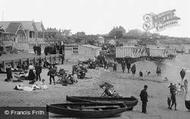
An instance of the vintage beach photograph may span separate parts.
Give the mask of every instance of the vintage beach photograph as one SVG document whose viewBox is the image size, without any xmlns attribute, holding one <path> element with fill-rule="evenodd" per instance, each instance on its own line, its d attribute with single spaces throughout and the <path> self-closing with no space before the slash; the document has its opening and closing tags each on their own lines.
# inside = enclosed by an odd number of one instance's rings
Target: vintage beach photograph
<svg viewBox="0 0 190 119">
<path fill-rule="evenodd" d="M 189 0 L 0 0 L 0 101 L 0 119 L 87 119 L 91 118 L 112 119 L 190 119 L 190 29 Z"/>
</svg>

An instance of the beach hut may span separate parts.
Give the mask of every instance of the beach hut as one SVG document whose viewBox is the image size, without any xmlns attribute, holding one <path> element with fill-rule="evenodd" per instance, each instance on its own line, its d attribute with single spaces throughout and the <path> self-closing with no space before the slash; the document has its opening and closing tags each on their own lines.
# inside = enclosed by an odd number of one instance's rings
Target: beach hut
<svg viewBox="0 0 190 119">
<path fill-rule="evenodd" d="M 147 56 L 147 49 L 144 47 L 130 46 L 123 46 L 121 47 L 116 47 L 116 58 L 123 58 L 127 57 L 134 58 L 145 56 Z"/>
<path fill-rule="evenodd" d="M 78 47 L 79 47 L 78 44 L 66 44 L 65 47 L 65 59 L 72 59 L 73 57 L 78 55 L 79 54 Z"/>
<path fill-rule="evenodd" d="M 167 51 L 165 48 L 149 48 L 149 56 L 154 57 L 167 57 L 168 56 Z"/>
<path fill-rule="evenodd" d="M 88 58 L 93 59 L 99 55 L 101 50 L 101 47 L 99 47 L 92 45 L 87 44 L 85 45 L 80 45 L 79 48 L 79 55 L 83 56 L 85 59 L 90 59 Z"/>
</svg>

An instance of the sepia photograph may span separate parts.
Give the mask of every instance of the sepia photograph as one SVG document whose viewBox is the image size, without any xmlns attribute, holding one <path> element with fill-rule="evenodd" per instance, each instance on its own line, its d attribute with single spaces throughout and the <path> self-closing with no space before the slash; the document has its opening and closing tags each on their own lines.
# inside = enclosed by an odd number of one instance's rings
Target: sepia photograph
<svg viewBox="0 0 190 119">
<path fill-rule="evenodd" d="M 190 16 L 188 12 L 190 9 L 190 0 L 0 0 L 0 119 L 93 119 L 95 118 L 108 119 L 190 119 Z"/>
</svg>

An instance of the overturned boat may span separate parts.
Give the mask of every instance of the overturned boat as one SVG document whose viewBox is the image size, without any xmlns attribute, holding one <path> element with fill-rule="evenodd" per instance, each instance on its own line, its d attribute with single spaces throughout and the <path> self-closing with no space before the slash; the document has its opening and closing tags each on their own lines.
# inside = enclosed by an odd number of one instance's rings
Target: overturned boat
<svg viewBox="0 0 190 119">
<path fill-rule="evenodd" d="M 133 96 L 129 97 L 98 97 L 82 96 L 66 96 L 66 100 L 72 102 L 83 102 L 98 103 L 104 103 L 102 104 L 109 103 L 114 103 L 112 104 L 117 103 L 122 103 L 127 106 L 131 108 L 129 109 L 132 110 L 134 106 L 136 106 L 138 102 L 138 99 Z"/>
<path fill-rule="evenodd" d="M 71 117 L 76 117 L 93 118 L 101 118 L 108 117 L 117 116 L 123 112 L 124 112 L 130 109 L 126 106 L 121 103 L 114 104 L 108 103 L 103 104 L 97 103 L 86 103 L 82 102 L 84 103 L 71 103 L 53 104 L 47 105 L 47 111 L 55 114 L 60 115 Z"/>
</svg>

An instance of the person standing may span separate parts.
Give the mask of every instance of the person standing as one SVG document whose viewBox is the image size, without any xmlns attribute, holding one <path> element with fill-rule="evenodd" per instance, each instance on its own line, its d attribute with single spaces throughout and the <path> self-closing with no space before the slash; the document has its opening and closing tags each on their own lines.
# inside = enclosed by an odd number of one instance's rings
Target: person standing
<svg viewBox="0 0 190 119">
<path fill-rule="evenodd" d="M 123 73 L 125 72 L 125 63 L 124 59 L 121 63 L 121 65 Z"/>
<path fill-rule="evenodd" d="M 7 77 L 5 81 L 11 81 L 12 77 L 12 68 L 10 64 L 6 67 L 6 71 Z"/>
<path fill-rule="evenodd" d="M 171 100 L 172 104 L 170 105 L 169 109 L 172 109 L 173 105 L 175 106 L 175 110 L 177 110 L 176 107 L 177 106 L 176 99 L 176 93 L 177 89 L 176 91 L 176 86 L 171 83 L 170 82 L 170 87 L 169 85 L 171 96 Z"/>
<path fill-rule="evenodd" d="M 29 84 L 34 84 L 35 82 L 35 76 L 36 78 L 35 73 L 34 67 L 31 63 L 29 66 L 28 80 L 30 81 Z"/>
<path fill-rule="evenodd" d="M 184 69 L 183 68 L 180 72 L 180 75 L 182 79 L 182 82 L 184 78 L 186 73 Z"/>
<path fill-rule="evenodd" d="M 142 90 L 141 91 L 140 96 L 142 103 L 142 113 L 147 113 L 146 106 L 147 108 L 148 96 L 147 90 L 148 86 L 146 85 L 144 85 L 144 89 Z"/>
<path fill-rule="evenodd" d="M 117 63 L 115 61 L 113 64 L 113 70 L 114 72 L 117 71 Z"/>
<path fill-rule="evenodd" d="M 36 81 L 39 81 L 37 80 L 41 81 L 41 76 L 40 75 L 42 71 L 42 67 L 39 62 L 35 67 L 36 73 Z"/>
<path fill-rule="evenodd" d="M 127 65 L 128 73 L 130 73 L 131 64 L 128 60 L 126 64 Z"/>
<path fill-rule="evenodd" d="M 160 76 L 161 74 L 161 69 L 158 65 L 156 71 L 157 76 Z"/>
<path fill-rule="evenodd" d="M 131 67 L 131 71 L 133 75 L 134 76 L 136 72 L 136 65 L 135 64 Z"/>
<path fill-rule="evenodd" d="M 49 78 L 50 84 L 49 82 L 50 86 L 52 83 L 52 79 L 54 83 L 55 86 L 55 81 L 56 69 L 55 68 L 51 66 L 49 70 L 48 75 L 51 77 Z"/>
</svg>

